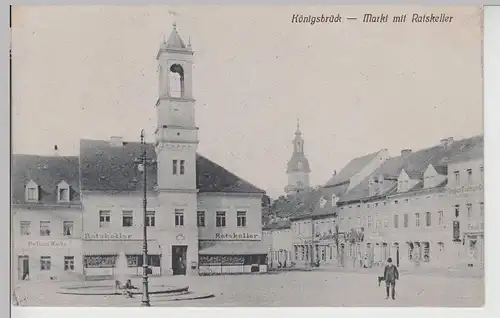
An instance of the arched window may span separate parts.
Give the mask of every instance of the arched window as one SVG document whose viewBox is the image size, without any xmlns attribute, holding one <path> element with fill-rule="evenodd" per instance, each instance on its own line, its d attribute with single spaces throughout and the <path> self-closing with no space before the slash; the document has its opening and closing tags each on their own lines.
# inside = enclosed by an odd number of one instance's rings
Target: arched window
<svg viewBox="0 0 500 318">
<path fill-rule="evenodd" d="M 181 65 L 179 64 L 174 64 L 170 67 L 169 78 L 169 96 L 171 97 L 182 98 L 184 95 L 184 71 Z"/>
</svg>

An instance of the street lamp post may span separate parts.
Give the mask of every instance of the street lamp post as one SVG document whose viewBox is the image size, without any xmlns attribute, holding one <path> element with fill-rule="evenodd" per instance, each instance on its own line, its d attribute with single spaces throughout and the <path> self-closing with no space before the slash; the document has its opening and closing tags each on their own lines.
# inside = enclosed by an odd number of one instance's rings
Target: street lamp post
<svg viewBox="0 0 500 318">
<path fill-rule="evenodd" d="M 151 159 L 147 157 L 147 150 L 144 133 L 144 130 L 141 130 L 141 140 L 142 152 L 139 158 L 134 161 L 142 167 L 143 177 L 143 273 L 142 277 L 143 289 L 141 305 L 146 307 L 150 306 L 148 279 L 148 253 L 147 230 L 147 166 L 151 161 Z"/>
</svg>

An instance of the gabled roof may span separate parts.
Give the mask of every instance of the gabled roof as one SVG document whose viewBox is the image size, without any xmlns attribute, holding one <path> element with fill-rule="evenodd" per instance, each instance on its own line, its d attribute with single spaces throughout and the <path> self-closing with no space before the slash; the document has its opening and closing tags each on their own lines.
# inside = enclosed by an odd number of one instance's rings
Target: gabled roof
<svg viewBox="0 0 500 318">
<path fill-rule="evenodd" d="M 387 192 L 393 189 L 397 183 L 397 179 L 404 165 L 406 157 L 393 157 L 389 158 L 379 167 L 370 175 L 366 178 L 358 185 L 341 197 L 339 201 L 340 203 L 345 202 L 354 201 L 369 197 L 369 180 L 374 177 L 378 177 L 381 174 L 384 178 L 383 189 Z"/>
<path fill-rule="evenodd" d="M 58 199 L 57 186 L 61 181 L 65 181 L 70 187 L 70 204 L 80 204 L 80 197 L 78 157 L 70 156 L 42 156 L 18 154 L 12 156 L 12 168 L 11 172 L 12 192 L 12 204 L 26 204 L 25 191 L 25 187 L 31 179 L 39 186 L 39 200 L 36 204 L 59 204 Z M 68 202 L 66 202 L 61 205 L 68 205 Z M 29 204 L 34 204 L 30 201 Z"/>
<path fill-rule="evenodd" d="M 473 138 L 464 139 L 461 144 L 461 151 L 448 158 L 448 163 L 457 163 L 465 161 L 475 160 L 484 158 L 484 138 L 483 134 L 478 136 L 471 137 Z"/>
<path fill-rule="evenodd" d="M 395 193 L 397 185 L 397 179 L 402 170 L 405 170 L 409 177 L 415 180 L 421 180 L 426 169 L 432 164 L 438 173 L 443 174 L 447 173 L 447 164 L 451 162 L 450 158 L 470 158 L 473 156 L 480 156 L 482 145 L 482 136 L 473 137 L 455 141 L 446 147 L 441 145 L 430 147 L 413 152 L 408 155 L 389 158 L 377 169 L 369 176 L 340 199 L 339 202 L 347 202 L 370 198 L 369 193 L 369 180 L 381 174 L 385 177 L 382 192 L 378 195 L 389 195 Z M 419 182 L 408 192 L 416 191 L 422 188 L 424 185 Z M 445 181 L 436 187 L 442 187 L 447 183 Z"/>
<path fill-rule="evenodd" d="M 80 140 L 80 169 L 82 190 L 111 191 L 134 191 L 142 189 L 142 174 L 138 170 L 134 160 L 138 158 L 142 151 L 142 145 L 138 142 L 124 142 L 122 146 L 114 147 L 110 145 L 109 141 L 93 140 Z M 197 189 L 201 192 L 248 193 L 257 193 L 264 194 L 265 191 L 238 177 L 217 164 L 198 154 L 196 160 L 196 169 Z M 157 184 L 157 169 L 155 164 L 148 168 L 147 182 L 149 190 L 153 190 Z M 156 160 L 156 153 L 153 144 L 146 144 L 146 151 L 149 158 Z"/>
<path fill-rule="evenodd" d="M 355 175 L 359 172 L 368 164 L 374 159 L 376 155 L 380 153 L 381 150 L 376 152 L 356 158 L 352 160 L 337 174 L 332 177 L 325 185 L 325 187 L 329 187 L 341 184 L 342 183 L 347 182 Z"/>
</svg>

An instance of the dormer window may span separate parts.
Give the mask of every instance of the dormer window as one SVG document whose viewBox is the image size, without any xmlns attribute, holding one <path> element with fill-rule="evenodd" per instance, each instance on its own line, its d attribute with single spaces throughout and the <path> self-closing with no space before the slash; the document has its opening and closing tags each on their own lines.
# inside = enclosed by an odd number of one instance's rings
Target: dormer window
<svg viewBox="0 0 500 318">
<path fill-rule="evenodd" d="M 30 180 L 26 186 L 26 191 L 25 193 L 26 201 L 31 202 L 37 202 L 39 199 L 39 186 L 32 180 Z"/>
<path fill-rule="evenodd" d="M 70 200 L 70 188 L 68 184 L 63 180 L 58 184 L 57 189 L 58 202 L 69 202 Z"/>
</svg>

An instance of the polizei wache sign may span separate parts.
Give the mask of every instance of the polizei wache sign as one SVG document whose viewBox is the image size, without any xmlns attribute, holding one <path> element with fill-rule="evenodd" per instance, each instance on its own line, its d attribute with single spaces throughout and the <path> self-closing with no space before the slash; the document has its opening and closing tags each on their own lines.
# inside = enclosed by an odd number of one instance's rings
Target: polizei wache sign
<svg viewBox="0 0 500 318">
<path fill-rule="evenodd" d="M 246 232 L 240 233 L 235 232 L 231 233 L 216 233 L 214 236 L 214 240 L 261 240 L 261 234 L 259 233 L 244 233 Z"/>
</svg>

